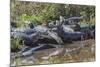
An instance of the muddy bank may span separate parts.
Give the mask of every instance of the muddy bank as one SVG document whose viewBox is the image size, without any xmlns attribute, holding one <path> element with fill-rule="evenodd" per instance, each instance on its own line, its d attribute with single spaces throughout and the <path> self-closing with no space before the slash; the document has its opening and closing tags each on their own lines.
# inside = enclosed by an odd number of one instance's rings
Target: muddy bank
<svg viewBox="0 0 100 67">
<path fill-rule="evenodd" d="M 87 39 L 89 40 L 81 41 L 74 41 L 71 43 L 66 43 L 64 44 L 64 48 L 53 48 L 47 49 L 36 51 L 30 56 L 25 57 L 21 57 L 13 58 L 12 57 L 11 55 L 11 63 L 12 66 L 15 65 L 13 66 L 18 65 L 30 65 L 45 64 L 49 64 L 58 63 L 62 63 L 77 62 L 92 61 L 96 60 L 95 59 L 95 40 L 93 39 Z M 80 48 L 79 49 L 80 45 L 84 45 L 84 47 Z"/>
</svg>

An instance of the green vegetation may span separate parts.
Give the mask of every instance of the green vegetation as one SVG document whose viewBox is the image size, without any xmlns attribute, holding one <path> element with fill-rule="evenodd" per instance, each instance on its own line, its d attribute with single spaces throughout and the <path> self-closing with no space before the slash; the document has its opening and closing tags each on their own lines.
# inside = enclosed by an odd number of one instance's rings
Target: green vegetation
<svg viewBox="0 0 100 67">
<path fill-rule="evenodd" d="M 18 26 L 22 25 L 25 20 L 31 20 L 35 23 L 43 23 L 48 21 L 46 20 L 52 20 L 59 19 L 59 15 L 61 15 L 67 18 L 70 17 L 74 16 L 78 16 L 82 17 L 82 20 L 80 22 L 90 23 L 94 23 L 95 21 L 95 6 L 78 5 L 64 4 L 48 3 L 43 3 L 37 2 L 39 3 L 35 2 L 25 2 L 21 1 L 11 0 L 11 20 L 12 22 L 16 22 Z"/>
<path fill-rule="evenodd" d="M 11 50 L 14 51 L 19 48 L 19 43 L 20 39 L 16 38 L 12 39 L 14 38 L 11 38 Z"/>
<path fill-rule="evenodd" d="M 65 17 L 66 18 L 72 17 L 75 16 L 80 16 L 82 19 L 79 21 L 82 22 L 92 24 L 96 23 L 95 22 L 95 6 L 78 5 L 64 4 L 47 3 L 33 2 L 27 2 L 21 1 L 11 0 L 11 5 L 10 3 L 11 11 L 11 22 L 13 22 L 17 23 L 17 26 L 22 26 L 25 20 L 32 20 L 34 24 L 35 23 L 44 23 L 48 21 L 48 20 L 52 20 L 59 19 L 60 14 L 61 15 Z M 56 56 L 52 56 L 47 60 L 43 60 L 41 59 L 41 55 L 45 56 L 44 54 L 39 51 L 41 53 L 37 54 L 37 56 L 34 52 L 34 56 L 36 55 L 36 60 L 32 60 L 32 63 L 28 61 L 26 57 L 23 61 L 20 57 L 13 60 L 14 59 L 10 60 L 13 62 L 10 64 L 15 65 L 29 65 L 38 64 L 59 63 L 73 62 L 86 61 L 94 61 L 95 59 L 95 52 L 93 51 L 92 53 L 91 48 L 92 47 L 85 46 L 87 47 L 85 47 L 81 49 L 79 54 L 73 54 L 69 56 L 70 55 L 67 55 L 63 56 L 65 55 L 58 56 L 60 55 Z M 18 38 L 12 39 L 11 37 L 11 50 L 13 50 L 13 51 L 19 48 L 19 43 L 20 39 Z M 89 42 L 87 41 L 83 44 L 87 45 L 85 44 L 89 45 L 92 45 L 92 42 L 95 42 L 91 40 Z M 46 55 L 48 51 L 44 50 L 44 51 Z M 79 43 L 73 44 L 76 45 L 80 43 L 80 42 L 79 40 Z M 93 44 L 94 46 L 94 43 Z M 67 45 L 68 47 L 68 44 Z"/>
</svg>

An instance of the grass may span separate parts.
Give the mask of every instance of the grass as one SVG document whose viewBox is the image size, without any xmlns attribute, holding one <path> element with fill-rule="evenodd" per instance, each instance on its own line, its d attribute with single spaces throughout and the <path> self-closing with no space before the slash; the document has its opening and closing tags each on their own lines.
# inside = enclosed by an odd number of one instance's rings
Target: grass
<svg viewBox="0 0 100 67">
<path fill-rule="evenodd" d="M 15 50 L 19 49 L 19 43 L 20 39 L 18 38 L 11 38 L 11 51 L 17 51 Z"/>
</svg>

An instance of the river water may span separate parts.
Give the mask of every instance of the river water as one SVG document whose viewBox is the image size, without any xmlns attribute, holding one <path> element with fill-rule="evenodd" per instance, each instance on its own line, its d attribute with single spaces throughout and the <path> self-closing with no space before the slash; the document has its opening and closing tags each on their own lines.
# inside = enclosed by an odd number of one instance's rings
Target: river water
<svg viewBox="0 0 100 67">
<path fill-rule="evenodd" d="M 89 40 L 79 41 L 74 41 L 71 43 L 65 43 L 63 48 L 53 48 L 47 49 L 36 51 L 35 51 L 31 56 L 23 57 L 12 58 L 12 55 L 11 58 L 11 66 L 27 65 L 33 65 L 48 64 L 56 64 L 63 63 L 78 62 L 84 62 L 84 61 L 86 62 L 91 61 L 95 61 L 95 40 L 93 39 L 87 39 Z M 81 43 L 82 44 L 85 46 L 80 48 Z"/>
</svg>

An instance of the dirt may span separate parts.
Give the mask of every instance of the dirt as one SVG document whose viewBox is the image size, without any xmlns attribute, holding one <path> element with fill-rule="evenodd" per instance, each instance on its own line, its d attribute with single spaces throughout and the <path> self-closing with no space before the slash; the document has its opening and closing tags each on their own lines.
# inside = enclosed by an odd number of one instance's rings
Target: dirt
<svg viewBox="0 0 100 67">
<path fill-rule="evenodd" d="M 34 52 L 32 56 L 26 57 L 20 57 L 11 59 L 11 66 L 24 65 L 31 65 L 46 64 L 52 64 L 57 63 L 55 64 L 62 63 L 77 62 L 82 62 L 87 61 L 85 62 L 91 61 L 95 61 L 95 40 L 93 39 L 87 39 L 89 40 L 79 41 L 74 41 L 71 43 L 65 43 L 64 48 L 52 48 L 38 51 Z"/>
</svg>

